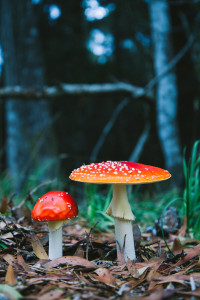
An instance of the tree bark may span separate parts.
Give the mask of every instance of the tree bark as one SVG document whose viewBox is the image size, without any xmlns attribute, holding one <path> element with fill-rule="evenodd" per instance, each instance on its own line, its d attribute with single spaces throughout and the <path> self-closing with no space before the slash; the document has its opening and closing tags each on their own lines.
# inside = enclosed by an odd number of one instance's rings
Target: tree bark
<svg viewBox="0 0 200 300">
<path fill-rule="evenodd" d="M 172 70 L 159 79 L 157 87 L 156 99 L 157 105 L 157 123 L 158 133 L 165 160 L 166 168 L 172 173 L 174 181 L 177 185 L 181 185 L 183 178 L 183 172 L 179 172 L 182 168 L 182 157 L 179 139 L 179 132 L 177 120 L 177 100 L 178 96 L 177 81 L 175 72 Z M 154 69 L 157 77 L 168 67 L 167 66 L 172 57 L 171 25 L 169 7 L 167 0 L 151 0 L 149 3 L 150 19 L 151 23 L 152 39 L 154 46 Z"/>
<path fill-rule="evenodd" d="M 50 116 L 49 103 L 45 100 L 35 101 L 31 99 L 26 102 L 12 98 L 6 100 L 5 107 L 6 137 L 6 164 L 9 175 L 14 179 L 14 186 L 19 190 L 27 175 L 36 170 L 45 168 L 52 163 L 52 158 L 55 151 L 53 138 L 51 130 L 52 121 Z M 43 59 L 39 43 L 39 39 L 33 7 L 31 1 L 23 0 L 19 1 L 11 0 L 0 0 L 1 11 L 1 21 L 0 36 L 3 50 L 4 60 L 4 67 L 3 71 L 4 87 L 18 85 L 25 88 L 40 88 L 45 84 Z M 44 170 L 44 178 L 48 177 Z"/>
</svg>

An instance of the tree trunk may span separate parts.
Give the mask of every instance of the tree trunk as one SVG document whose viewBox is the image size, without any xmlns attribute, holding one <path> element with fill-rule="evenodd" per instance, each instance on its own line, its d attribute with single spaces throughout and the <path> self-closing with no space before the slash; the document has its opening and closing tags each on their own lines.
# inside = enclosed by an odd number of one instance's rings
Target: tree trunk
<svg viewBox="0 0 200 300">
<path fill-rule="evenodd" d="M 177 102 L 178 92 L 175 72 L 173 70 L 160 78 L 157 87 L 157 93 L 156 97 L 157 105 L 157 123 L 158 133 L 165 160 L 166 168 L 172 173 L 174 181 L 177 185 L 181 184 L 183 179 L 182 164 L 182 157 L 179 139 L 179 133 L 177 119 Z M 167 0 L 149 0 L 150 19 L 151 23 L 152 39 L 154 46 L 154 68 L 156 76 L 159 76 L 167 66 L 172 57 L 171 25 L 169 7 Z"/>
<path fill-rule="evenodd" d="M 5 104 L 6 138 L 6 164 L 9 175 L 14 179 L 15 188 L 19 189 L 28 175 L 35 170 L 40 170 L 44 177 L 39 179 L 46 178 L 45 168 L 52 163 L 52 159 L 55 152 L 54 143 L 51 130 L 52 120 L 50 116 L 49 105 L 46 100 L 35 101 L 31 100 L 26 101 L 22 100 L 8 99 Z M 42 55 L 39 43 L 39 39 L 35 16 L 33 10 L 33 6 L 30 0 L 23 0 L 19 1 L 11 0 L 0 0 L 1 10 L 1 27 L 0 34 L 4 58 L 4 69 L 3 77 L 5 86 L 20 85 L 18 86 L 37 88 L 41 87 L 45 84 L 44 75 L 44 69 Z"/>
</svg>

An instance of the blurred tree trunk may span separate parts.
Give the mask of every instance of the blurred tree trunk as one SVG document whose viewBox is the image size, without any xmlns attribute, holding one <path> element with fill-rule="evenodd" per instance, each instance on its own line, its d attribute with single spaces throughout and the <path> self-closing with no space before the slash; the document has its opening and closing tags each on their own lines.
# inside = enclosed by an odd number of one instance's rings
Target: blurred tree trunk
<svg viewBox="0 0 200 300">
<path fill-rule="evenodd" d="M 157 123 L 158 133 L 164 156 L 165 160 L 166 168 L 172 173 L 174 181 L 177 185 L 181 184 L 183 179 L 182 164 L 182 157 L 179 139 L 179 134 L 177 118 L 177 97 L 178 99 L 177 81 L 175 71 L 172 70 L 160 78 L 157 87 L 157 93 L 156 97 L 157 105 Z M 149 0 L 150 19 L 151 23 L 152 39 L 154 46 L 154 67 L 156 76 L 162 73 L 167 66 L 172 57 L 171 25 L 169 7 L 167 0 Z"/>
<path fill-rule="evenodd" d="M 34 100 L 23 100 L 7 99 L 5 105 L 6 139 L 6 164 L 8 172 L 14 180 L 15 188 L 19 189 L 28 175 L 35 170 L 40 170 L 44 176 L 38 179 L 46 179 L 47 170 L 45 174 L 45 168 L 52 163 L 52 158 L 55 152 L 54 143 L 51 130 L 52 120 L 50 116 L 49 105 L 46 100 L 32 101 Z M 39 43 L 39 39 L 35 15 L 34 16 L 33 6 L 30 0 L 23 0 L 19 1 L 11 0 L 0 0 L 1 25 L 0 34 L 4 57 L 4 68 L 3 77 L 5 86 L 18 85 L 24 87 L 39 88 L 45 84 L 44 75 L 44 69 L 42 55 Z"/>
</svg>

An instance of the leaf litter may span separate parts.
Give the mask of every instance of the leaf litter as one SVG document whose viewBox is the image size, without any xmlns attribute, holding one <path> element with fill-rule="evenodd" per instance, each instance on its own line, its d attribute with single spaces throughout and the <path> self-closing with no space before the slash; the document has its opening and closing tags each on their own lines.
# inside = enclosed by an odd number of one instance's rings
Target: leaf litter
<svg viewBox="0 0 200 300">
<path fill-rule="evenodd" d="M 200 244 L 198 240 L 186 237 L 185 224 L 177 232 L 169 235 L 167 240 L 168 246 L 171 250 L 167 249 L 165 242 L 158 236 L 154 236 L 150 233 L 140 234 L 136 227 L 137 233 L 136 250 L 137 260 L 124 262 L 123 249 L 117 255 L 114 234 L 94 228 L 87 228 L 85 220 L 79 220 L 63 227 L 63 257 L 50 261 L 48 257 L 48 232 L 46 224 L 33 223 L 28 217 L 29 213 L 19 218 L 13 212 L 13 217 L 0 215 L 0 299 L 25 299 L 29 300 L 80 299 L 129 299 L 154 300 L 175 297 L 179 299 L 189 299 L 200 298 Z M 4 197 L 3 212 L 9 200 Z"/>
</svg>

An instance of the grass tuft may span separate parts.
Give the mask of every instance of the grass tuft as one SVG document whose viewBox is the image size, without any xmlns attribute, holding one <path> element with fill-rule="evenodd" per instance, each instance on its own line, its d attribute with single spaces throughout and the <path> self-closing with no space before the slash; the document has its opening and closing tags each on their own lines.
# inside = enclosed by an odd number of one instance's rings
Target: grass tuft
<svg viewBox="0 0 200 300">
<path fill-rule="evenodd" d="M 199 179 L 200 171 L 200 150 L 199 148 L 200 142 L 199 140 L 194 143 L 189 161 L 187 162 L 185 157 L 186 151 L 185 149 L 184 154 L 183 166 L 185 179 L 185 187 L 183 195 L 184 204 L 183 211 L 187 218 L 187 228 L 188 232 L 194 236 L 196 238 L 200 238 L 200 182 L 200 177 Z"/>
<path fill-rule="evenodd" d="M 87 220 L 90 225 L 92 227 L 95 223 L 97 228 L 99 228 L 110 231 L 110 229 L 113 224 L 113 219 L 112 217 L 107 215 L 105 212 L 108 207 L 112 197 L 112 188 L 110 188 L 108 193 L 106 195 L 102 195 L 98 190 L 99 185 L 91 184 L 85 184 L 84 187 L 85 191 L 84 192 L 85 196 L 84 197 L 85 201 L 84 206 L 84 210 L 82 214 L 83 217 Z"/>
</svg>

